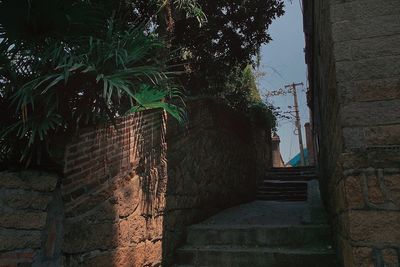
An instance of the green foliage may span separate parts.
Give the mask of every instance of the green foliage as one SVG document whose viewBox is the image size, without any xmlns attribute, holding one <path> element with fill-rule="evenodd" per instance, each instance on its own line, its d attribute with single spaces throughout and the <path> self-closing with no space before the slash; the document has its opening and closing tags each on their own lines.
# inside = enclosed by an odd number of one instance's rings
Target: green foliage
<svg viewBox="0 0 400 267">
<path fill-rule="evenodd" d="M 246 92 L 247 97 L 247 101 L 252 102 L 261 102 L 261 97 L 259 91 L 257 87 L 255 75 L 254 75 L 252 67 L 249 64 L 244 70 L 242 76 L 242 87 Z"/>
<path fill-rule="evenodd" d="M 160 4 L 172 6 L 172 17 L 174 25 L 174 31 L 170 41 L 173 48 L 179 49 L 184 52 L 173 60 L 175 64 L 185 64 L 186 72 L 181 79 L 190 94 L 210 94 L 217 95 L 224 91 L 224 86 L 228 81 L 232 69 L 238 67 L 242 69 L 255 62 L 261 46 L 272 39 L 268 33 L 268 28 L 274 18 L 283 15 L 284 0 L 253 0 L 249 1 L 237 0 L 158 0 L 149 1 L 134 0 L 133 4 L 135 7 L 134 18 L 140 20 L 150 18 L 155 29 L 165 27 L 165 14 L 161 12 L 157 13 L 160 8 Z"/>
<path fill-rule="evenodd" d="M 207 21 L 207 17 L 205 13 L 203 11 L 197 0 L 174 0 L 174 4 L 177 10 L 181 10 L 185 12 L 187 18 L 196 18 L 198 22 L 200 27 L 206 23 Z"/>
<path fill-rule="evenodd" d="M 181 107 L 162 101 L 165 99 L 181 99 L 183 104 L 183 96 L 181 91 L 177 89 L 173 89 L 169 91 L 157 87 L 153 87 L 146 84 L 143 84 L 138 91 L 131 96 L 136 100 L 137 105 L 128 110 L 128 113 L 132 113 L 141 111 L 149 109 L 158 109 L 160 108 L 165 110 L 177 120 L 181 124 L 185 123 L 186 115 L 185 110 Z"/>
<path fill-rule="evenodd" d="M 250 104 L 248 113 L 251 120 L 253 124 L 266 129 L 270 129 L 274 132 L 276 132 L 276 128 L 277 124 L 276 115 L 274 112 L 275 108 L 273 106 L 266 104 L 262 102 L 255 102 L 255 103 Z"/>
<path fill-rule="evenodd" d="M 198 3 L 204 13 L 207 17 L 207 23 L 200 26 L 196 20 L 185 16 L 177 17 L 175 21 L 175 35 L 173 39 L 173 46 L 183 48 L 187 51 L 190 51 L 191 55 L 187 62 L 190 66 L 190 72 L 187 73 L 184 80 L 192 94 L 219 94 L 227 80 L 226 80 L 233 68 L 239 66 L 242 70 L 249 64 L 253 64 L 261 46 L 272 39 L 268 33 L 268 28 L 274 18 L 283 15 L 283 0 L 253 0 L 249 1 L 237 0 L 197 0 Z"/>
<path fill-rule="evenodd" d="M 256 78 L 250 65 L 248 65 L 243 71 L 238 67 L 234 68 L 228 77 L 227 82 L 224 87 L 225 91 L 222 92 L 220 96 L 224 99 L 226 103 L 234 109 L 247 115 L 251 120 L 253 124 L 263 128 L 276 130 L 276 110 L 273 106 L 263 102 L 257 87 Z"/>
<path fill-rule="evenodd" d="M 185 119 L 184 109 L 167 102 L 173 98 L 183 99 L 181 93 L 171 85 L 170 78 L 175 74 L 166 68 L 164 44 L 155 36 L 146 32 L 144 26 L 135 26 L 116 15 L 115 9 L 110 9 L 110 1 L 56 1 L 41 0 L 31 1 L 29 6 L 22 0 L 0 1 L 0 63 L 0 107 L 3 111 L 0 117 L 0 161 L 14 161 L 17 156 L 28 165 L 34 159 L 38 160 L 50 152 L 49 147 L 52 136 L 90 124 L 111 121 L 117 116 L 146 109 L 162 108 L 183 123 Z"/>
</svg>

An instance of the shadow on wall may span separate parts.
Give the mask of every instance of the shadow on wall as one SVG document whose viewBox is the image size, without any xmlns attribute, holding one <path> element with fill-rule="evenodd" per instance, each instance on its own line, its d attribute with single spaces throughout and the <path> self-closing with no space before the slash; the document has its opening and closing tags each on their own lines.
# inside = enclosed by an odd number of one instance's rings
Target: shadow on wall
<svg viewBox="0 0 400 267">
<path fill-rule="evenodd" d="M 62 191 L 65 208 L 65 230 L 63 246 L 66 266 L 170 266 L 175 258 L 174 251 L 184 240 L 186 226 L 202 220 L 226 207 L 251 200 L 258 178 L 269 166 L 270 158 L 270 132 L 259 129 L 253 129 L 248 121 L 219 104 L 209 100 L 197 100 L 189 103 L 190 123 L 187 129 L 181 127 L 162 112 L 147 112 L 124 118 L 119 121 L 117 131 L 113 128 L 106 128 L 87 130 L 75 137 L 67 148 Z"/>
<path fill-rule="evenodd" d="M 258 179 L 269 165 L 271 160 L 270 149 L 270 131 L 253 129 L 247 119 L 223 106 L 210 101 L 198 101 L 190 104 L 190 123 L 187 130 L 180 128 L 174 123 L 168 123 L 167 139 L 168 179 L 164 216 L 163 237 L 163 266 L 170 266 L 176 259 L 175 249 L 185 241 L 187 227 L 192 224 L 197 223 L 224 209 L 253 199 Z"/>
<path fill-rule="evenodd" d="M 67 151 L 62 189 L 66 212 L 65 227 L 65 236 L 63 248 L 66 266 L 150 266 L 161 259 L 161 251 L 162 217 L 157 214 L 163 204 L 162 182 L 158 175 L 164 168 L 162 158 L 166 148 L 162 140 L 165 135 L 165 119 L 161 112 L 139 114 L 122 119 L 118 122 L 116 131 L 113 127 L 108 128 L 89 130 L 73 140 Z"/>
</svg>

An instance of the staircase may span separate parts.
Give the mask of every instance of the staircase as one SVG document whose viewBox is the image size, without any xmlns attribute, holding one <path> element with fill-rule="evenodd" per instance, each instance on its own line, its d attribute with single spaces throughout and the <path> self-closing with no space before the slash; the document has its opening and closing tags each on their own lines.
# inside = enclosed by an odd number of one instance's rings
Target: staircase
<svg viewBox="0 0 400 267">
<path fill-rule="evenodd" d="M 315 167 L 297 167 L 295 168 L 273 168 L 267 173 L 266 178 L 259 183 L 258 191 L 256 196 L 257 200 L 282 201 L 307 201 L 307 182 L 316 178 Z"/>
<path fill-rule="evenodd" d="M 336 267 L 335 255 L 332 249 L 330 227 L 326 223 L 323 210 L 314 207 L 323 207 L 314 201 L 320 197 L 315 197 L 315 190 L 309 190 L 314 192 L 314 196 L 307 198 L 314 203 L 305 202 L 307 191 L 306 181 L 316 177 L 313 168 L 297 168 L 288 170 L 278 169 L 272 169 L 269 174 L 268 179 L 262 182 L 257 195 L 258 199 L 266 199 L 270 201 L 256 201 L 238 206 L 224 211 L 199 224 L 188 227 L 186 244 L 177 251 L 175 267 L 285 267 Z"/>
</svg>

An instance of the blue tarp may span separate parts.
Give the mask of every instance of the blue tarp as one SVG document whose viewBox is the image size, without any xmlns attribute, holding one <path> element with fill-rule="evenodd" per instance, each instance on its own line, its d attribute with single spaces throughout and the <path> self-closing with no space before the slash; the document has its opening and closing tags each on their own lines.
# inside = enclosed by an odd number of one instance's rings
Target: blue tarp
<svg viewBox="0 0 400 267">
<path fill-rule="evenodd" d="M 298 154 L 289 161 L 286 165 L 289 165 L 293 167 L 296 167 L 301 165 L 301 157 L 299 152 Z M 305 160 L 307 163 L 308 155 L 308 150 L 306 149 L 304 149 L 304 154 Z"/>
</svg>

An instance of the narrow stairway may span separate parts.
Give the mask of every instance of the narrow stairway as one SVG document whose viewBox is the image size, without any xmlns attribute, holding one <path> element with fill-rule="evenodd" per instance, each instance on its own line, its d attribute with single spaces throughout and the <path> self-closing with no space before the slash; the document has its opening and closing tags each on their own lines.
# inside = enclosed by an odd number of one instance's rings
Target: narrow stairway
<svg viewBox="0 0 400 267">
<path fill-rule="evenodd" d="M 288 193 L 282 188 L 292 188 L 287 184 L 277 190 L 265 190 L 265 180 L 261 183 L 257 196 L 258 200 L 267 197 L 268 201 L 259 200 L 228 209 L 216 215 L 201 223 L 188 228 L 186 244 L 177 251 L 177 267 L 207 267 L 336 267 L 335 260 L 335 255 L 331 245 L 330 227 L 326 222 L 319 196 L 318 188 L 316 179 L 307 186 L 306 180 L 312 179 L 311 172 L 305 172 L 298 170 L 278 170 L 272 169 L 267 180 L 278 181 L 278 176 L 282 177 L 281 181 L 298 181 L 303 179 L 306 187 L 301 199 L 297 194 Z M 305 189 L 300 187 L 295 190 Z M 312 189 L 307 192 L 307 187 Z"/>
<path fill-rule="evenodd" d="M 257 200 L 285 201 L 307 201 L 307 183 L 311 180 L 316 179 L 315 167 L 297 167 L 295 168 L 272 168 L 267 174 L 265 179 L 259 184 L 257 195 Z"/>
</svg>

